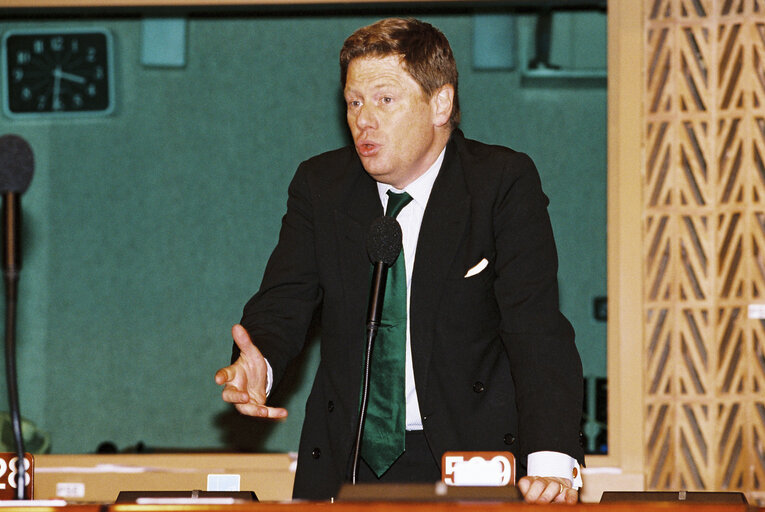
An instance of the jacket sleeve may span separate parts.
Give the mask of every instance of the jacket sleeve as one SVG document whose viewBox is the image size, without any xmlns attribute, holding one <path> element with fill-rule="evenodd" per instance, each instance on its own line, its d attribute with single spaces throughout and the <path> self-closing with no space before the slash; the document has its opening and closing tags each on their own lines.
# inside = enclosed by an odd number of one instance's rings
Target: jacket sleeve
<svg viewBox="0 0 765 512">
<path fill-rule="evenodd" d="M 260 289 L 245 305 L 241 322 L 250 335 L 254 343 L 268 360 L 273 370 L 275 384 L 279 382 L 289 362 L 298 355 L 304 345 L 314 313 L 322 298 L 315 255 L 313 211 L 307 170 L 303 164 L 298 169 L 288 189 L 287 211 L 283 218 L 278 242 L 267 263 Z M 235 346 L 234 357 L 239 357 Z"/>
<path fill-rule="evenodd" d="M 494 212 L 494 232 L 497 254 L 495 292 L 501 315 L 501 336 L 509 356 L 516 393 L 520 437 L 523 455 L 538 451 L 555 451 L 568 454 L 583 463 L 583 450 L 580 443 L 579 430 L 582 412 L 583 379 L 581 362 L 574 340 L 574 330 L 559 309 L 557 275 L 557 253 L 547 209 L 548 200 L 542 190 L 538 173 L 530 157 L 520 153 L 510 155 L 509 171 L 504 173 Z"/>
</svg>

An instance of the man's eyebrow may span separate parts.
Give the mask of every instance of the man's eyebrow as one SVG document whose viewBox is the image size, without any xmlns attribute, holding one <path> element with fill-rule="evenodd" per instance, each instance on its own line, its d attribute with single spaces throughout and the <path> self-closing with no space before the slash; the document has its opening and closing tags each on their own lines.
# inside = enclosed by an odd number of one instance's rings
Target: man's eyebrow
<svg viewBox="0 0 765 512">
<path fill-rule="evenodd" d="M 374 91 L 381 89 L 393 87 L 400 87 L 400 83 L 396 80 L 392 78 L 385 77 L 376 80 L 370 85 L 370 89 Z M 344 92 L 357 92 L 355 88 L 346 85 Z"/>
</svg>

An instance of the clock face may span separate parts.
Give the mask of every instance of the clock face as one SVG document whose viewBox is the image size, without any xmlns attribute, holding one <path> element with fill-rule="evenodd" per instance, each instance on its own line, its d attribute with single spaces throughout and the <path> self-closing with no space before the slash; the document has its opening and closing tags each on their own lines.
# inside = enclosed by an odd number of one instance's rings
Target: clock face
<svg viewBox="0 0 765 512">
<path fill-rule="evenodd" d="M 107 114 L 113 110 L 113 79 L 111 71 L 111 34 L 104 30 L 76 30 L 72 31 L 15 31 L 6 33 L 3 39 L 4 111 L 11 117 L 61 116 Z"/>
</svg>

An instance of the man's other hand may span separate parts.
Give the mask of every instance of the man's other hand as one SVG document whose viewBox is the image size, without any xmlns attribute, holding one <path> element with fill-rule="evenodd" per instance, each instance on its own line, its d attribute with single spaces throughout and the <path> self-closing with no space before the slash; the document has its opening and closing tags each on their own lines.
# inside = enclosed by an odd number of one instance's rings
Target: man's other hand
<svg viewBox="0 0 765 512">
<path fill-rule="evenodd" d="M 555 503 L 576 504 L 578 501 L 578 491 L 572 488 L 572 482 L 568 479 L 552 477 L 527 476 L 520 479 L 517 486 L 523 495 L 526 502 L 533 503 Z"/>
<path fill-rule="evenodd" d="M 243 326 L 238 324 L 233 326 L 232 333 L 234 341 L 240 350 L 240 357 L 231 365 L 217 371 L 215 375 L 215 382 L 219 385 L 225 385 L 221 395 L 224 401 L 234 404 L 236 409 L 242 414 L 250 416 L 277 419 L 285 418 L 288 413 L 286 409 L 266 406 L 267 364 L 265 359 L 257 348 L 252 342 L 250 336 Z"/>
</svg>

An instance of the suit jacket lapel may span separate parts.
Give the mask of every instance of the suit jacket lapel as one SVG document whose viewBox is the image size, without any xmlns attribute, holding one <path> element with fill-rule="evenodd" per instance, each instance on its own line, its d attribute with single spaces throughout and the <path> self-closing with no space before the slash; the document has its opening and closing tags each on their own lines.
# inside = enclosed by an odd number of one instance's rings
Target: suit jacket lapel
<svg viewBox="0 0 765 512">
<path fill-rule="evenodd" d="M 348 361 L 358 361 L 357 370 L 350 373 L 352 389 L 357 389 L 360 385 L 362 362 L 362 355 L 364 348 L 364 321 L 366 317 L 371 273 L 371 266 L 366 249 L 366 243 L 369 227 L 374 219 L 384 214 L 375 182 L 364 170 L 359 161 L 355 160 L 353 166 L 347 170 L 352 177 L 339 192 L 338 204 L 333 213 L 336 230 L 337 250 L 340 257 L 335 259 L 338 273 L 341 277 L 343 290 L 343 304 L 347 311 L 347 320 L 351 326 L 358 325 L 358 338 L 348 345 Z"/>
<path fill-rule="evenodd" d="M 334 212 L 337 228 L 338 241 L 341 245 L 350 241 L 355 244 L 360 240 L 365 243 L 368 229 L 372 221 L 384 214 L 377 190 L 376 183 L 364 170 L 359 161 L 355 160 L 348 172 L 352 177 L 339 193 L 340 198 Z"/>
<path fill-rule="evenodd" d="M 447 278 L 460 242 L 464 238 L 470 210 L 470 197 L 465 186 L 464 177 L 454 141 L 448 144 L 443 164 L 432 190 L 421 225 L 417 247 L 412 282 L 410 305 L 410 323 L 412 346 L 413 365 L 421 407 L 425 406 L 422 400 L 425 394 L 434 335 L 436 331 L 434 324 L 436 320 L 444 282 Z M 425 416 L 429 411 L 421 410 Z"/>
</svg>

